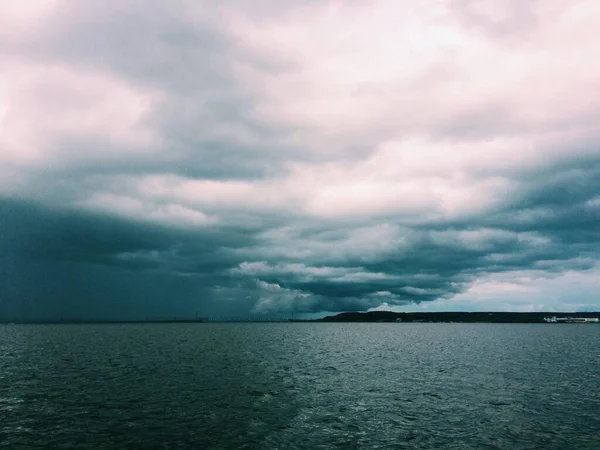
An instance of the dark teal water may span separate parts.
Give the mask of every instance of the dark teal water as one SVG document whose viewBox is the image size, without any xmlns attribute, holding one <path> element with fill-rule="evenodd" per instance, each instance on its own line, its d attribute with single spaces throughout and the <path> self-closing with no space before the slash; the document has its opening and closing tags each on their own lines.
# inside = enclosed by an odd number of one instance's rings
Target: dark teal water
<svg viewBox="0 0 600 450">
<path fill-rule="evenodd" d="M 0 446 L 20 448 L 250 448 L 263 449 L 373 448 L 538 449 L 600 449 L 600 325 L 366 324 L 252 323 L 242 324 L 41 325 L 0 325 Z"/>
</svg>

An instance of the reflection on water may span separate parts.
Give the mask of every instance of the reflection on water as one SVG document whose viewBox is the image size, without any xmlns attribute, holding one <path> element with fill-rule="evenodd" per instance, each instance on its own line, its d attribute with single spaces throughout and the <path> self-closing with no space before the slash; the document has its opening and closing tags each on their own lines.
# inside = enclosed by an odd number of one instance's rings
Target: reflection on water
<svg viewBox="0 0 600 450">
<path fill-rule="evenodd" d="M 185 324 L 0 326 L 0 443 L 31 448 L 61 446 L 88 448 L 152 447 L 175 448 L 499 448 L 599 448 L 600 326 L 585 325 L 399 324 L 368 324 L 250 323 L 246 324 Z"/>
</svg>

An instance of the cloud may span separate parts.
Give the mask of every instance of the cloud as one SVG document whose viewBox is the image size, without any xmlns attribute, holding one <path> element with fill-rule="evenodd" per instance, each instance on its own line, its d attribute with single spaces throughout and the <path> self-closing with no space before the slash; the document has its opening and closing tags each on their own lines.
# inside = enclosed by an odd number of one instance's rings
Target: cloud
<svg viewBox="0 0 600 450">
<path fill-rule="evenodd" d="M 0 248 L 4 249 L 0 270 L 17 280 L 2 293 L 6 314 L 53 316 L 71 309 L 84 316 L 120 316 L 109 296 L 123 302 L 123 315 L 169 316 L 169 304 L 180 297 L 177 314 L 282 314 L 421 305 L 452 305 L 465 299 L 483 309 L 523 308 L 538 279 L 562 287 L 571 273 L 591 285 L 599 261 L 600 121 L 598 4 L 592 1 L 563 2 L 431 1 L 409 6 L 386 0 L 374 2 L 242 2 L 235 7 L 215 1 L 142 4 L 133 0 L 115 2 L 55 0 L 18 6 L 0 0 L 0 51 L 4 63 L 0 71 Z M 595 304 L 591 298 L 582 289 L 581 305 Z M 32 291 L 25 280 L 38 278 L 39 289 Z M 163 280 L 171 291 L 156 288 L 157 280 Z M 535 308 L 556 305 L 540 300 Z M 85 296 L 95 300 L 86 311 Z M 40 274 L 51 271 L 56 280 Z"/>
</svg>

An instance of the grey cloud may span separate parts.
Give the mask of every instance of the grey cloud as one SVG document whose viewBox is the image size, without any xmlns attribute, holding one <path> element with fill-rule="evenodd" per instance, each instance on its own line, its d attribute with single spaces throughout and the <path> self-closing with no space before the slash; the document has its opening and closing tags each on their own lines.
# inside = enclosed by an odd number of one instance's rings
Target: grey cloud
<svg viewBox="0 0 600 450">
<path fill-rule="evenodd" d="M 104 2 L 95 0 L 84 4 L 73 2 L 56 10 L 23 42 L 4 43 L 5 52 L 25 55 L 48 64 L 68 64 L 76 69 L 106 72 L 139 87 L 158 91 L 163 97 L 146 122 L 161 137 L 161 151 L 128 158 L 129 148 L 114 148 L 115 155 L 109 159 L 99 157 L 107 146 L 114 147 L 113 143 L 95 140 L 64 140 L 57 143 L 67 157 L 45 169 L 49 172 L 76 177 L 85 174 L 100 174 L 173 173 L 192 178 L 215 179 L 244 179 L 253 180 L 282 175 L 292 162 L 354 161 L 368 156 L 374 144 L 384 139 L 371 133 L 352 133 L 341 152 L 333 141 L 329 151 L 318 153 L 300 144 L 290 143 L 289 137 L 299 130 L 277 121 L 267 120 L 257 113 L 256 106 L 264 94 L 259 90 L 247 91 L 244 81 L 235 71 L 236 66 L 247 67 L 262 77 L 276 73 L 292 73 L 300 69 L 287 61 L 285 55 L 267 59 L 262 55 L 249 49 L 231 36 L 226 24 L 220 22 L 223 6 L 216 2 L 184 2 L 176 4 L 153 2 L 149 5 L 132 0 L 115 3 L 113 9 Z M 248 17 L 256 20 L 292 14 L 293 9 L 307 5 L 295 1 L 281 2 L 268 1 L 260 4 L 248 3 L 236 7 Z M 46 104 L 47 109 L 60 109 L 61 98 Z M 196 9 L 199 23 L 190 17 L 190 9 Z M 85 149 L 85 157 L 79 149 Z"/>
<path fill-rule="evenodd" d="M 37 203 L 8 198 L 0 199 L 0 278 L 12 281 L 0 285 L 0 317 L 53 318 L 160 318 L 176 316 L 309 313 L 367 309 L 372 307 L 434 301 L 464 292 L 478 278 L 487 274 L 531 270 L 551 274 L 592 269 L 600 258 L 600 190 L 600 139 L 588 130 L 595 116 L 593 112 L 551 123 L 520 123 L 503 101 L 480 105 L 449 119 L 431 133 L 449 146 L 461 139 L 476 141 L 560 127 L 585 129 L 579 142 L 559 142 L 547 149 L 549 155 L 570 145 L 591 149 L 587 153 L 498 168 L 494 162 L 469 174 L 475 179 L 498 175 L 521 188 L 491 209 L 459 217 L 401 215 L 390 212 L 377 217 L 328 220 L 303 216 L 302 206 L 291 203 L 274 211 L 216 210 L 218 221 L 206 227 L 172 223 L 160 223 L 91 212 L 79 205 L 97 192 L 128 193 L 131 187 L 114 179 L 163 173 L 193 179 L 254 181 L 284 176 L 292 162 L 312 163 L 357 161 L 368 157 L 379 144 L 392 136 L 392 123 L 377 124 L 339 139 L 336 132 L 322 134 L 323 142 L 344 147 L 342 152 L 320 153 L 284 142 L 299 129 L 261 118 L 255 109 L 261 93 L 245 91 L 233 69 L 234 64 L 248 66 L 260 74 L 297 70 L 285 57 L 271 59 L 246 51 L 220 26 L 218 1 L 201 3 L 205 19 L 200 27 L 186 16 L 186 10 L 168 2 L 71 2 L 68 8 L 61 8 L 21 42 L 4 42 L 1 49 L 49 64 L 58 63 L 77 69 L 106 72 L 143 89 L 157 90 L 164 97 L 146 121 L 161 136 L 161 151 L 133 155 L 124 143 L 118 146 L 102 138 L 65 138 L 52 144 L 64 150 L 61 161 L 41 167 L 20 169 L 27 179 L 22 194 L 36 199 Z M 509 17 L 498 22 L 474 12 L 468 2 L 454 3 L 464 23 L 492 36 L 518 35 L 537 25 L 527 7 L 511 1 Z M 292 13 L 298 2 L 261 1 L 241 4 L 253 18 Z M 360 232 L 377 236 L 377 226 L 387 227 L 380 239 L 360 240 Z M 48 93 L 47 111 L 55 110 L 61 101 Z"/>
<path fill-rule="evenodd" d="M 302 149 L 288 147 L 282 152 L 277 142 L 288 130 L 261 120 L 253 112 L 255 99 L 241 88 L 232 71 L 233 62 L 263 70 L 264 63 L 251 54 L 241 51 L 235 42 L 218 26 L 219 7 L 211 1 L 196 5 L 204 18 L 200 27 L 188 18 L 190 3 L 181 5 L 156 3 L 149 5 L 134 1 L 119 2 L 116 8 L 107 7 L 107 3 L 94 1 L 84 4 L 73 2 L 50 15 L 40 29 L 34 30 L 25 42 L 3 44 L 8 53 L 26 54 L 47 64 L 66 63 L 83 70 L 97 70 L 113 73 L 139 87 L 146 87 L 164 94 L 159 107 L 147 121 L 159 133 L 168 152 L 137 157 L 133 160 L 118 157 L 96 161 L 91 155 L 103 153 L 102 147 L 108 143 L 95 141 L 59 142 L 65 154 L 75 153 L 75 159 L 56 165 L 70 168 L 77 173 L 176 173 L 190 177 L 253 179 L 282 172 L 283 165 L 290 157 L 303 158 Z M 85 148 L 88 157 L 80 157 L 78 152 L 67 152 L 68 148 Z M 249 136 L 247 143 L 234 137 L 240 132 Z M 53 108 L 49 98 L 46 103 L 48 110 Z"/>
<path fill-rule="evenodd" d="M 589 163 L 586 169 L 574 170 L 568 165 L 548 179 L 535 180 L 511 205 L 500 207 L 495 213 L 474 217 L 463 223 L 450 221 L 426 222 L 411 229 L 399 228 L 404 246 L 385 242 L 367 259 L 362 251 L 352 252 L 352 234 L 358 224 L 351 223 L 335 229 L 329 223 L 316 220 L 304 229 L 291 222 L 283 222 L 294 232 L 283 233 L 284 241 L 271 242 L 263 237 L 266 230 L 276 231 L 280 225 L 277 219 L 249 229 L 231 224 L 218 228 L 182 229 L 75 211 L 59 211 L 11 200 L 2 202 L 1 220 L 4 270 L 22 265 L 35 268 L 41 264 L 57 276 L 53 289 L 58 292 L 56 284 L 78 286 L 77 296 L 88 295 L 92 291 L 119 298 L 139 287 L 139 292 L 148 292 L 143 285 L 153 278 L 167 280 L 172 292 L 160 291 L 165 296 L 191 298 L 193 292 L 203 293 L 180 310 L 188 315 L 197 310 L 227 313 L 231 311 L 263 313 L 338 311 L 371 308 L 385 302 L 390 305 L 425 302 L 463 292 L 477 277 L 484 274 L 520 270 L 541 270 L 548 273 L 591 269 L 600 256 L 600 207 L 589 202 L 600 193 L 600 180 L 597 163 Z M 105 271 L 115 278 L 114 291 L 103 285 L 99 274 Z M 2 298 L 23 298 L 22 286 L 6 290 Z M 150 304 L 146 313 L 159 315 L 167 309 Z M 260 263 L 261 270 L 240 270 L 244 263 Z M 97 304 L 89 313 L 101 311 L 99 293 L 94 293 Z M 265 292 L 260 283 L 276 286 L 281 290 Z M 57 294 L 53 297 L 59 312 L 62 301 Z M 333 259 L 330 252 L 345 247 Z M 294 249 L 313 249 L 302 254 Z M 130 279 L 132 284 L 124 288 L 125 279 Z M 533 220 L 523 220 L 530 213 Z M 60 267 L 68 268 L 62 276 Z M 548 211 L 536 215 L 531 211 Z"/>
<path fill-rule="evenodd" d="M 386 301 L 390 304 L 427 301 L 461 292 L 478 276 L 488 273 L 525 270 L 542 270 L 547 273 L 561 273 L 568 270 L 584 271 L 594 268 L 600 255 L 600 204 L 590 205 L 589 199 L 597 198 L 600 188 L 600 177 L 597 162 L 589 161 L 586 169 L 575 169 L 568 164 L 546 179 L 542 177 L 527 188 L 515 202 L 499 209 L 493 214 L 470 218 L 468 223 L 452 223 L 444 222 L 423 224 L 408 246 L 408 251 L 384 253 L 380 261 L 366 261 L 348 256 L 344 262 L 348 274 L 353 272 L 347 268 L 359 265 L 366 273 L 388 275 L 377 280 L 339 280 L 339 276 L 310 277 L 311 271 L 291 271 L 286 274 L 274 269 L 271 274 L 262 274 L 262 279 L 289 289 L 312 293 L 323 298 L 317 308 L 333 311 L 350 309 L 355 299 L 386 290 L 395 296 Z M 461 240 L 461 232 L 483 233 L 490 229 L 500 232 L 483 235 L 482 242 L 474 246 Z M 541 210 L 548 214 L 532 214 L 532 220 L 523 222 L 519 217 Z M 332 249 L 342 232 L 338 230 L 331 241 Z M 448 239 L 441 241 L 435 238 L 438 233 L 447 233 Z M 331 298 L 339 299 L 336 306 L 331 305 Z M 313 257 L 312 263 L 317 263 L 323 257 Z"/>
<path fill-rule="evenodd" d="M 521 37 L 537 25 L 537 19 L 528 4 L 517 0 L 513 0 L 502 2 L 499 7 L 497 3 L 495 6 L 502 11 L 497 12 L 491 11 L 484 11 L 480 10 L 481 3 L 474 0 L 454 0 L 450 3 L 453 5 L 453 11 L 462 19 L 463 24 L 485 34 L 495 37 Z"/>
</svg>

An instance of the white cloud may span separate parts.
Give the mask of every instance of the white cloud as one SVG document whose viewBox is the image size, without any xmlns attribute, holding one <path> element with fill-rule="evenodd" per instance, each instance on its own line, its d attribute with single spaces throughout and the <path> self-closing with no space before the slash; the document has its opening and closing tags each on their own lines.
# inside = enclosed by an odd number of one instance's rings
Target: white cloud
<svg viewBox="0 0 600 450">
<path fill-rule="evenodd" d="M 568 271 L 564 273 L 551 275 L 542 271 L 521 271 L 498 274 L 489 274 L 477 280 L 464 292 L 450 298 L 408 306 L 383 308 L 399 311 L 439 311 L 450 310 L 473 311 L 521 311 L 525 312 L 548 311 L 586 311 L 598 309 L 598 304 L 594 297 L 595 293 L 600 289 L 600 269 L 596 267 L 589 271 L 582 272 Z"/>
<path fill-rule="evenodd" d="M 142 221 L 156 222 L 164 225 L 180 227 L 188 227 L 214 225 L 215 219 L 200 211 L 192 209 L 176 204 L 145 203 L 137 199 L 121 195 L 97 194 L 81 203 L 81 205 L 92 210 L 108 213 L 117 214 Z"/>
<path fill-rule="evenodd" d="M 160 139 L 155 131 L 146 122 L 158 100 L 158 95 L 140 88 L 109 74 L 82 70 L 65 65 L 22 61 L 16 58 L 5 58 L 0 74 L 2 87 L 0 94 L 4 112 L 0 127 L 0 163 L 21 167 L 39 169 L 66 167 L 79 162 L 85 164 L 106 161 L 118 162 L 124 158 L 139 158 L 155 151 L 160 144 Z"/>
<path fill-rule="evenodd" d="M 307 293 L 283 288 L 275 283 L 267 283 L 262 281 L 258 281 L 257 286 L 259 290 L 259 297 L 253 308 L 253 312 L 261 314 L 272 313 L 284 313 L 288 314 L 294 312 L 303 312 L 310 309 L 310 304 L 312 300 L 311 295 Z"/>
</svg>

